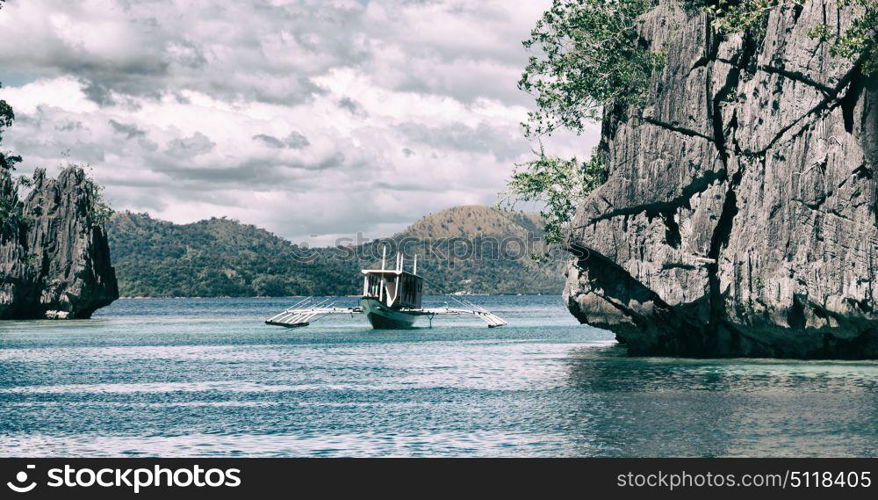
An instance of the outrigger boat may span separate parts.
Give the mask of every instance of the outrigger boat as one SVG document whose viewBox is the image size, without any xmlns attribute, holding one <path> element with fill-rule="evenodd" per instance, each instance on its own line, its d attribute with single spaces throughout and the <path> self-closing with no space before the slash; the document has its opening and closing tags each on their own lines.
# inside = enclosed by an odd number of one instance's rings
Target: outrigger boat
<svg viewBox="0 0 878 500">
<path fill-rule="evenodd" d="M 427 317 L 432 328 L 432 318 L 441 315 L 470 315 L 481 318 L 490 328 L 504 326 L 507 322 L 485 309 L 456 297 L 450 297 L 461 307 L 450 307 L 426 308 L 422 307 L 423 288 L 423 278 L 417 274 L 417 256 L 414 257 L 412 272 L 404 271 L 405 259 L 401 253 L 396 255 L 396 266 L 392 269 L 386 269 L 386 247 L 382 252 L 381 269 L 367 269 L 360 271 L 364 275 L 363 290 L 359 307 L 336 307 L 334 298 L 327 298 L 319 300 L 309 297 L 278 314 L 266 320 L 267 324 L 293 328 L 308 326 L 311 322 L 331 314 L 364 314 L 374 329 L 403 329 L 412 328 L 416 318 Z"/>
</svg>

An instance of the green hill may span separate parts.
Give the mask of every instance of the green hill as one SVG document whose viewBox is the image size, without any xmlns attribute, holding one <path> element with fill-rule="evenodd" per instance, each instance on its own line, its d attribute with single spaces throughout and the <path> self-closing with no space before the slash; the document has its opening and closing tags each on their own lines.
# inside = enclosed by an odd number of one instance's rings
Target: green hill
<svg viewBox="0 0 878 500">
<path fill-rule="evenodd" d="M 502 294 L 529 293 L 560 293 L 563 287 L 563 268 L 560 260 L 546 264 L 536 265 L 530 255 L 543 250 L 543 223 L 538 215 L 502 211 L 485 206 L 462 206 L 445 210 L 422 218 L 391 239 L 405 250 L 406 255 L 418 254 L 421 261 L 418 271 L 424 277 L 432 293 L 446 293 L 459 292 Z"/>
<path fill-rule="evenodd" d="M 516 236 L 524 239 L 529 235 L 543 238 L 543 223 L 539 215 L 517 212 L 507 212 L 484 206 L 474 205 L 468 205 L 451 208 L 423 217 L 400 234 L 407 236 L 411 236 L 421 239 L 439 239 L 443 238 L 468 237 L 479 235 L 487 235 L 505 237 Z"/>
<path fill-rule="evenodd" d="M 536 266 L 529 257 L 528 245 L 539 245 L 542 223 L 536 215 L 504 212 L 487 207 L 469 206 L 450 209 L 425 217 L 394 237 L 354 247 L 307 248 L 296 245 L 263 229 L 224 218 L 217 218 L 181 225 L 154 219 L 145 214 L 116 213 L 107 227 L 113 262 L 119 282 L 120 294 L 124 296 L 245 296 L 341 295 L 357 294 L 361 286 L 359 269 L 380 265 L 381 246 L 387 245 L 392 256 L 400 245 L 409 257 L 407 268 L 411 268 L 411 255 L 419 254 L 419 272 L 427 281 L 426 293 L 438 294 L 462 291 L 477 293 L 560 293 L 563 281 L 560 263 Z"/>
</svg>

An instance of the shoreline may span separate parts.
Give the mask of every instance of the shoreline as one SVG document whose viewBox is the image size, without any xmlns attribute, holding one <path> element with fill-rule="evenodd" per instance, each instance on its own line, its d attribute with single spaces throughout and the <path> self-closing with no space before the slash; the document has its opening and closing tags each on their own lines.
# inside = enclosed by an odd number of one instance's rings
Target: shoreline
<svg viewBox="0 0 878 500">
<path fill-rule="evenodd" d="M 301 299 L 309 297 L 328 297 L 330 296 L 318 295 L 309 296 L 303 295 L 297 295 L 293 296 L 121 296 L 116 300 L 142 300 L 165 299 Z M 448 296 L 459 297 L 489 297 L 512 296 L 550 296 L 554 295 L 561 296 L 563 292 L 559 292 L 555 294 L 543 293 L 499 293 L 493 294 L 483 293 L 461 294 L 447 294 L 425 295 L 425 297 L 444 297 Z M 338 298 L 359 298 L 359 295 L 346 295 Z"/>
</svg>

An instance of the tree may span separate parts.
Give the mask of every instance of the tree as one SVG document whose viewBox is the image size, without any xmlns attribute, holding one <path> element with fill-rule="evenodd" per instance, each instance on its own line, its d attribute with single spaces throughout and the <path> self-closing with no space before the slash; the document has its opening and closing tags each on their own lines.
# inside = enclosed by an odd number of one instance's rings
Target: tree
<svg viewBox="0 0 878 500">
<path fill-rule="evenodd" d="M 519 88 L 534 96 L 537 108 L 523 125 L 527 137 L 534 138 L 551 134 L 559 128 L 568 128 L 580 134 L 586 122 L 600 120 L 605 109 L 611 109 L 620 114 L 625 113 L 630 107 L 642 104 L 651 76 L 664 63 L 664 54 L 650 49 L 649 43 L 639 35 L 636 19 L 655 5 L 656 0 L 555 0 L 550 9 L 545 12 L 523 45 L 534 52 L 519 82 Z M 543 202 L 544 207 L 541 213 L 547 220 L 546 241 L 552 243 L 563 241 L 564 228 L 572 217 L 579 202 L 606 180 L 606 169 L 596 149 L 587 162 L 547 155 L 541 145 L 536 159 L 516 166 L 501 205 L 514 206 L 515 200 Z"/>
<path fill-rule="evenodd" d="M 838 0 L 838 7 L 852 9 L 852 21 L 850 27 L 843 31 L 827 23 L 821 23 L 811 27 L 810 36 L 831 44 L 830 50 L 833 55 L 850 59 L 859 65 L 864 76 L 869 76 L 878 70 L 878 2 L 874 0 Z M 712 26 L 720 32 L 731 33 L 764 29 L 764 23 L 771 10 L 801 8 L 806 0 L 700 0 L 703 10 L 713 18 Z"/>
<path fill-rule="evenodd" d="M 12 174 L 16 164 L 22 160 L 19 156 L 0 150 L 0 242 L 17 234 L 20 224 L 20 215 L 21 205 L 19 199 L 17 185 Z M 12 125 L 14 118 L 13 110 L 6 101 L 0 99 L 0 144 L 2 144 L 3 130 Z"/>
<path fill-rule="evenodd" d="M 21 206 L 18 196 L 17 184 L 12 175 L 15 165 L 21 161 L 21 157 L 0 149 L 0 242 L 18 234 L 20 227 L 20 212 Z M 15 118 L 12 107 L 4 100 L 0 100 L 0 148 L 2 143 L 4 129 L 11 126 Z M 0 9 L 2 9 L 5 0 L 0 0 Z"/>
<path fill-rule="evenodd" d="M 523 201 L 537 201 L 545 204 L 540 214 L 546 221 L 545 230 L 545 241 L 549 243 L 559 243 L 563 241 L 565 226 L 575 213 L 577 202 L 585 198 L 587 194 L 606 181 L 606 169 L 597 151 L 593 152 L 590 160 L 582 163 L 575 158 L 565 159 L 546 155 L 541 146 L 535 160 L 519 165 L 508 184 L 510 195 L 515 199 Z M 514 205 L 514 199 L 507 204 Z"/>
<path fill-rule="evenodd" d="M 851 7 L 855 12 L 855 16 L 851 25 L 845 32 L 840 34 L 826 25 L 819 25 L 812 30 L 811 35 L 823 41 L 828 41 L 832 43 L 831 51 L 833 55 L 847 58 L 858 63 L 862 73 L 866 78 L 878 72 L 878 0 L 839 0 L 839 5 Z"/>
<path fill-rule="evenodd" d="M 534 52 L 519 82 L 519 88 L 534 96 L 537 108 L 523 125 L 526 137 L 538 138 L 565 127 L 580 134 L 586 122 L 600 120 L 605 112 L 623 117 L 643 103 L 653 74 L 664 64 L 665 53 L 650 48 L 650 44 L 639 35 L 638 18 L 656 5 L 656 0 L 554 0 L 552 6 L 540 18 L 524 46 Z M 549 240 L 559 241 L 576 205 L 590 192 L 604 182 L 606 174 L 603 164 L 594 154 L 589 162 L 581 163 L 545 154 L 541 147 L 535 160 L 518 165 L 508 185 L 509 190 L 501 205 L 515 199 L 545 202 L 544 214 L 549 221 Z M 831 54 L 851 59 L 865 78 L 878 71 L 878 0 L 838 0 L 839 6 L 852 9 L 852 23 L 845 31 L 825 23 L 812 27 L 811 36 L 831 44 Z M 684 8 L 704 11 L 711 19 L 711 27 L 718 33 L 746 32 L 755 40 L 762 40 L 771 10 L 800 8 L 805 0 L 680 0 Z"/>
<path fill-rule="evenodd" d="M 548 134 L 561 127 L 581 132 L 585 120 L 599 120 L 603 109 L 623 109 L 633 104 L 641 103 L 652 72 L 661 65 L 664 59 L 663 54 L 650 50 L 648 42 L 641 37 L 637 29 L 637 18 L 655 5 L 655 0 L 554 0 L 551 8 L 545 12 L 532 31 L 529 39 L 523 42 L 524 47 L 538 52 L 532 56 L 519 82 L 519 88 L 534 96 L 538 110 L 529 114 L 528 122 L 524 124 L 526 134 L 530 137 Z"/>
<path fill-rule="evenodd" d="M 0 150 L 0 175 L 5 176 L 11 176 L 11 170 L 14 170 L 14 166 L 21 161 L 21 157 L 2 150 Z M 2 144 L 3 133 L 3 129 L 11 126 L 15 118 L 13 110 L 9 104 L 4 100 L 0 100 L 0 144 Z M 0 0 L 0 10 L 2 10 L 5 0 Z M 0 88 L 2 88 L 2 83 L 0 83 Z"/>
</svg>

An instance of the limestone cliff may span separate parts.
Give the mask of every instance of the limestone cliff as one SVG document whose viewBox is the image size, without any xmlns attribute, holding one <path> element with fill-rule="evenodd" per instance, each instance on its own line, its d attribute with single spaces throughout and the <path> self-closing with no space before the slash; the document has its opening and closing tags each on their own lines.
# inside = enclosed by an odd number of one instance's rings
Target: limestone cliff
<svg viewBox="0 0 878 500">
<path fill-rule="evenodd" d="M 667 50 L 667 65 L 653 80 L 646 106 L 623 117 L 609 112 L 603 124 L 602 151 L 609 168 L 608 182 L 590 195 L 578 212 L 569 236 L 574 258 L 569 267 L 565 297 L 572 313 L 584 322 L 613 330 L 633 354 L 850 358 L 878 358 L 878 180 L 878 79 L 864 77 L 858 64 L 830 54 L 829 46 L 808 36 L 812 26 L 824 22 L 842 29 L 850 23 L 850 12 L 833 0 L 807 0 L 800 8 L 771 11 L 763 35 L 717 35 L 704 14 L 686 9 L 677 0 L 663 0 L 643 18 L 642 34 L 656 50 Z"/>
<path fill-rule="evenodd" d="M 118 297 L 115 273 L 111 263 L 106 235 L 96 213 L 97 195 L 95 187 L 80 168 L 70 167 L 61 172 L 57 180 L 47 178 L 43 169 L 34 174 L 32 189 L 23 202 L 18 200 L 9 175 L 3 176 L 4 188 L 2 192 L 9 204 L 16 204 L 20 209 L 7 217 L 0 229 L 0 269 L 2 276 L 0 283 L 0 319 L 23 318 L 88 318 L 97 309 L 109 304 Z"/>
</svg>

